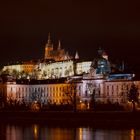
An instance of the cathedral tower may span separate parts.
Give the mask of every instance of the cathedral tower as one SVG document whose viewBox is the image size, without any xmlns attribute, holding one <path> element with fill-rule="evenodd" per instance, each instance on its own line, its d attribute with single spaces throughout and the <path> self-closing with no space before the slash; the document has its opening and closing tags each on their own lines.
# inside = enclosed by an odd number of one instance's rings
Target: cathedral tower
<svg viewBox="0 0 140 140">
<path fill-rule="evenodd" d="M 50 36 L 50 32 L 48 36 L 48 41 L 46 45 L 45 46 L 45 54 L 44 59 L 52 59 L 52 58 L 53 44 L 51 42 Z"/>
</svg>

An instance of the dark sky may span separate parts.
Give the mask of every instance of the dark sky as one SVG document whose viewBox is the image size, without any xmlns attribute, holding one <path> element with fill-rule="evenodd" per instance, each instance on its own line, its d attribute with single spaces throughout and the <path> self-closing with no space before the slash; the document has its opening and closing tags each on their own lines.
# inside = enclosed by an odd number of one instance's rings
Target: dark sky
<svg viewBox="0 0 140 140">
<path fill-rule="evenodd" d="M 48 33 L 51 32 L 52 40 L 56 45 L 59 38 L 60 39 L 63 47 L 70 51 L 74 52 L 76 49 L 81 57 L 82 58 L 94 58 L 94 57 L 99 46 L 105 49 L 111 59 L 119 60 L 123 60 L 131 66 L 136 72 L 140 70 L 140 8 L 140 4 L 139 0 L 105 0 L 103 1 L 97 0 L 34 0 L 3 0 L 0 4 L 0 44 L 1 48 L 0 55 L 0 63 L 5 63 L 10 61 L 35 59 L 43 57 L 44 50 L 44 46 L 47 41 Z"/>
</svg>

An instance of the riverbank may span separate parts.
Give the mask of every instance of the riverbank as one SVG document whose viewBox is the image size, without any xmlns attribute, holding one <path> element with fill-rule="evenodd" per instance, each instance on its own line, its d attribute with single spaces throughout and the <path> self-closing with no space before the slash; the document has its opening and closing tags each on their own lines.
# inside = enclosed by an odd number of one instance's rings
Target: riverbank
<svg viewBox="0 0 140 140">
<path fill-rule="evenodd" d="M 140 127 L 140 112 L 118 112 L 113 111 L 97 112 L 50 112 L 52 111 L 46 112 L 8 112 L 2 111 L 4 112 L 0 112 L 0 122 L 3 123 L 26 123 L 24 124 L 31 123 L 40 123 L 40 124 L 65 126 L 78 125 L 82 126 L 82 125 L 98 127 L 127 127 L 125 128 L 132 127 Z"/>
</svg>

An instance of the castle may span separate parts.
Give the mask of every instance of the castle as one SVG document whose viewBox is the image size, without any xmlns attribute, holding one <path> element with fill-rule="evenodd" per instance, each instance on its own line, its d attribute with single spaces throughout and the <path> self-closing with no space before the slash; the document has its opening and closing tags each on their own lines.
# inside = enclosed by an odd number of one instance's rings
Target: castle
<svg viewBox="0 0 140 140">
<path fill-rule="evenodd" d="M 75 57 L 70 56 L 69 53 L 62 49 L 60 41 L 59 41 L 57 49 L 54 49 L 53 44 L 50 38 L 50 34 L 49 34 L 47 43 L 45 46 L 44 60 L 35 63 L 34 61 L 24 63 L 4 66 L 2 70 L 2 75 L 4 75 L 0 84 L 0 93 L 8 103 L 9 100 L 15 101 L 13 100 L 17 100 L 20 104 L 23 100 L 27 104 L 34 104 L 37 102 L 44 105 L 53 104 L 72 104 L 72 100 L 71 100 L 70 96 L 73 96 L 76 92 L 77 104 L 80 109 L 89 109 L 90 107 L 89 105 L 91 101 L 91 97 L 94 93 L 95 102 L 98 103 L 105 103 L 105 104 L 109 102 L 114 104 L 116 103 L 120 105 L 124 106 L 124 108 L 130 108 L 131 105 L 127 98 L 127 95 L 132 85 L 135 84 L 139 93 L 140 85 L 140 81 L 133 81 L 134 74 L 128 73 L 123 73 L 121 68 L 120 73 L 112 73 L 112 65 L 109 60 L 107 53 L 103 49 L 99 48 L 98 53 L 98 57 L 91 60 L 84 61 L 80 60 L 77 51 Z M 138 101 L 137 108 L 140 106 Z"/>
</svg>

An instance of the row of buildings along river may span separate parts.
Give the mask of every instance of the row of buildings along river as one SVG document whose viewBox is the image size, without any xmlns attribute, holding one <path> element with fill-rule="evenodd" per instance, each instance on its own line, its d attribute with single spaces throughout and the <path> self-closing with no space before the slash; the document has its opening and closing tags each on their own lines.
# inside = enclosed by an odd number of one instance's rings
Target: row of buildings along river
<svg viewBox="0 0 140 140">
<path fill-rule="evenodd" d="M 75 95 L 76 100 L 76 104 L 79 109 L 90 109 L 90 103 L 93 98 L 95 103 L 101 103 L 105 104 L 109 103 L 114 104 L 118 104 L 122 106 L 127 109 L 131 109 L 131 105 L 128 99 L 128 93 L 133 84 L 137 88 L 139 93 L 140 85 L 140 81 L 133 81 L 135 74 L 128 72 L 124 72 L 124 66 L 123 64 L 118 67 L 109 61 L 107 53 L 103 49 L 99 48 L 97 53 L 98 57 L 94 58 L 91 60 L 80 60 L 79 56 L 77 51 L 74 57 L 73 57 L 61 47 L 61 43 L 59 40 L 58 46 L 54 47 L 49 34 L 48 39 L 45 48 L 44 59 L 37 61 L 32 61 L 5 65 L 1 71 L 0 96 L 1 100 L 1 107 L 3 107 L 5 102 L 17 100 L 20 103 L 24 101 L 26 105 L 27 104 L 35 104 L 37 103 L 45 105 L 52 104 L 58 105 L 63 104 L 72 104 L 72 99 Z M 138 96 L 137 109 L 139 108 L 139 100 L 140 96 Z"/>
</svg>

